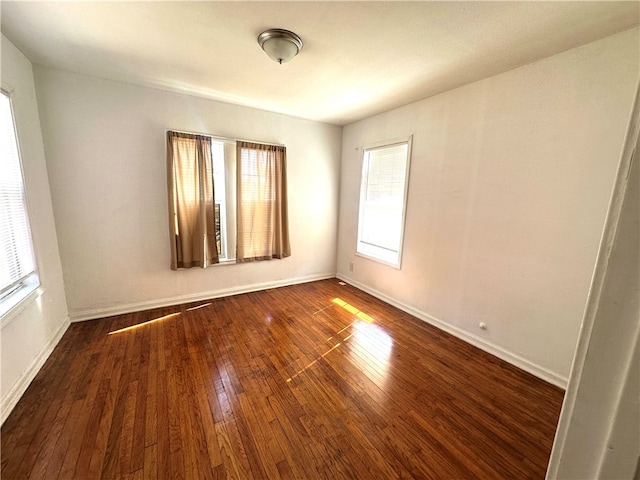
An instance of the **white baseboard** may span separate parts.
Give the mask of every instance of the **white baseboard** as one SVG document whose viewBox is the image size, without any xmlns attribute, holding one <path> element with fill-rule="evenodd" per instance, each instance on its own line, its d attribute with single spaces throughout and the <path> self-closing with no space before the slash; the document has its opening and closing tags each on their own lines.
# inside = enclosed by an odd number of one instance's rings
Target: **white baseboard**
<svg viewBox="0 0 640 480">
<path fill-rule="evenodd" d="M 71 312 L 70 316 L 71 322 L 76 322 L 101 318 L 151 309 L 216 298 L 286 286 L 337 277 L 370 294 L 464 341 L 546 381 L 566 390 L 567 378 L 549 370 L 487 341 L 432 316 L 422 311 L 398 301 L 378 291 L 356 281 L 345 275 L 332 273 L 321 274 L 247 285 L 193 294 L 177 296 L 104 308 L 80 310 Z"/>
<path fill-rule="evenodd" d="M 497 357 L 547 382 L 566 390 L 568 381 L 566 377 L 560 375 L 506 350 L 485 340 L 447 323 L 415 308 L 398 301 L 378 291 L 356 281 L 342 274 L 338 273 L 336 277 L 372 295 L 377 298 L 398 308 L 425 322 L 430 324 L 472 345 Z"/>
<path fill-rule="evenodd" d="M 31 363 L 27 369 L 14 384 L 2 399 L 0 405 L 0 424 L 3 424 L 26 390 L 51 354 L 70 325 L 70 321 L 67 317 Z"/>
<path fill-rule="evenodd" d="M 312 275 L 308 276 L 240 286 L 226 289 L 222 289 L 194 294 L 182 295 L 147 301 L 127 304 L 110 307 L 95 309 L 78 310 L 70 312 L 71 322 L 77 322 L 136 312 L 151 309 L 170 306 L 245 293 L 309 282 L 331 278 L 335 278 L 335 272 L 322 274 Z"/>
</svg>

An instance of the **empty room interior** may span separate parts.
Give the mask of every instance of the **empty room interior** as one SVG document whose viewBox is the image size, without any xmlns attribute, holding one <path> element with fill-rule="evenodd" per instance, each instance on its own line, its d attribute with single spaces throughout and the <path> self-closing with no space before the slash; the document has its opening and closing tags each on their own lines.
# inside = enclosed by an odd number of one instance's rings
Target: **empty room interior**
<svg viewBox="0 0 640 480">
<path fill-rule="evenodd" d="M 2 479 L 275 479 L 492 478 L 640 479 L 639 149 L 640 3 L 636 1 L 516 2 L 259 2 L 58 2 L 2 1 L 1 8 L 2 157 L 0 161 L 1 475 Z"/>
</svg>

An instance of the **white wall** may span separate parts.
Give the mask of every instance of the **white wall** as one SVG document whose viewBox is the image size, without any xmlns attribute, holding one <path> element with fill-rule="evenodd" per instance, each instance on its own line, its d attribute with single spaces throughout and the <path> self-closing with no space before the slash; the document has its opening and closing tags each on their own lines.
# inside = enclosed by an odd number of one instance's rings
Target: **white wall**
<svg viewBox="0 0 640 480">
<path fill-rule="evenodd" d="M 565 387 L 577 338 L 638 76 L 638 32 L 637 28 L 350 125 L 344 128 L 337 267 L 339 276 L 551 382 Z M 375 142 L 413 134 L 413 144 L 402 270 L 397 270 L 355 255 L 362 146 Z M 477 327 L 480 321 L 488 325 L 486 332 Z"/>
<path fill-rule="evenodd" d="M 3 34 L 1 41 L 1 86 L 11 94 L 23 168 L 33 240 L 41 286 L 38 292 L 20 305 L 8 316 L 9 322 L 1 328 L 1 362 L 0 385 L 1 390 L 0 421 L 4 421 L 69 325 L 58 246 L 51 203 L 45 158 L 31 64 Z"/>
<path fill-rule="evenodd" d="M 69 310 L 72 320 L 104 316 L 110 314 L 282 284 L 333 276 L 335 271 L 341 128 L 244 107 L 40 67 L 35 68 L 39 105 Z M 168 226 L 165 155 L 165 132 L 169 129 L 208 133 L 220 136 L 286 144 L 288 156 L 289 213 L 292 256 L 288 259 L 208 268 L 171 271 Z"/>
<path fill-rule="evenodd" d="M 603 448 L 600 459 L 599 478 L 633 478 L 634 473 L 640 475 L 640 416 L 640 341 L 636 332 L 634 350 L 628 359 L 627 372 L 626 378 L 617 385 L 621 390 L 617 400 L 615 413 L 611 418 L 611 431 L 609 436 L 598 446 Z M 640 312 L 636 311 L 636 321 L 640 316 Z"/>
<path fill-rule="evenodd" d="M 612 198 L 572 370 L 546 478 L 577 479 L 591 478 L 614 479 L 632 479 L 640 464 L 640 208 L 640 98 L 637 98 Z"/>
</svg>

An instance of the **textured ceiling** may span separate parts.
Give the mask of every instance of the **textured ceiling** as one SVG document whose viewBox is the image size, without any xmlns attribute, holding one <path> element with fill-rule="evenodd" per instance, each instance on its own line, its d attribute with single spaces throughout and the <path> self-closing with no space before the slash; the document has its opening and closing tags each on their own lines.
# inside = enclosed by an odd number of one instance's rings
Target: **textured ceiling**
<svg viewBox="0 0 640 480">
<path fill-rule="evenodd" d="M 178 91 L 320 121 L 341 125 L 463 85 L 639 25 L 640 2 L 314 2 L 1 2 L 2 32 L 34 63 L 95 76 Z M 300 55 L 282 66 L 270 60 L 257 44 L 256 37 L 267 28 L 284 28 L 297 32 L 306 43 Z"/>
</svg>

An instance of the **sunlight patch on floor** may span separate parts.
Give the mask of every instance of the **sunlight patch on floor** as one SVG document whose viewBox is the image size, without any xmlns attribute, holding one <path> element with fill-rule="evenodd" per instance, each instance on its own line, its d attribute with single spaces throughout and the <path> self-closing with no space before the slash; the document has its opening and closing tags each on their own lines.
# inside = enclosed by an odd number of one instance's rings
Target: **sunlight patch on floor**
<svg viewBox="0 0 640 480">
<path fill-rule="evenodd" d="M 185 309 L 188 311 L 191 311 L 206 307 L 207 306 L 211 305 L 211 302 L 210 302 L 208 303 L 207 303 L 200 305 Z"/>
<path fill-rule="evenodd" d="M 337 297 L 331 301 L 335 304 L 341 307 L 365 322 L 370 323 L 374 322 L 374 319 L 365 313 L 341 299 Z"/>
<path fill-rule="evenodd" d="M 132 326 L 109 332 L 109 335 L 120 333 L 133 330 L 138 328 L 170 318 L 180 315 L 182 314 L 179 312 L 167 315 L 138 324 Z"/>
<path fill-rule="evenodd" d="M 323 354 L 311 362 L 306 366 L 302 369 L 297 372 L 289 378 L 287 380 L 288 383 L 319 361 L 332 351 L 337 348 L 342 344 L 338 343 L 335 345 Z"/>
<path fill-rule="evenodd" d="M 356 307 L 346 302 L 337 297 L 332 300 L 333 304 L 342 308 L 358 318 L 325 340 L 330 341 L 335 338 L 340 341 L 324 353 L 286 380 L 288 383 L 314 365 L 331 352 L 349 341 L 350 346 L 348 355 L 351 361 L 361 370 L 370 377 L 377 378 L 382 383 L 381 388 L 385 381 L 393 344 L 391 336 L 382 328 L 374 324 L 374 319 L 370 316 Z M 344 338 L 340 340 L 340 334 L 353 327 L 353 330 Z M 325 307 L 314 314 L 324 310 L 329 307 Z"/>
</svg>

